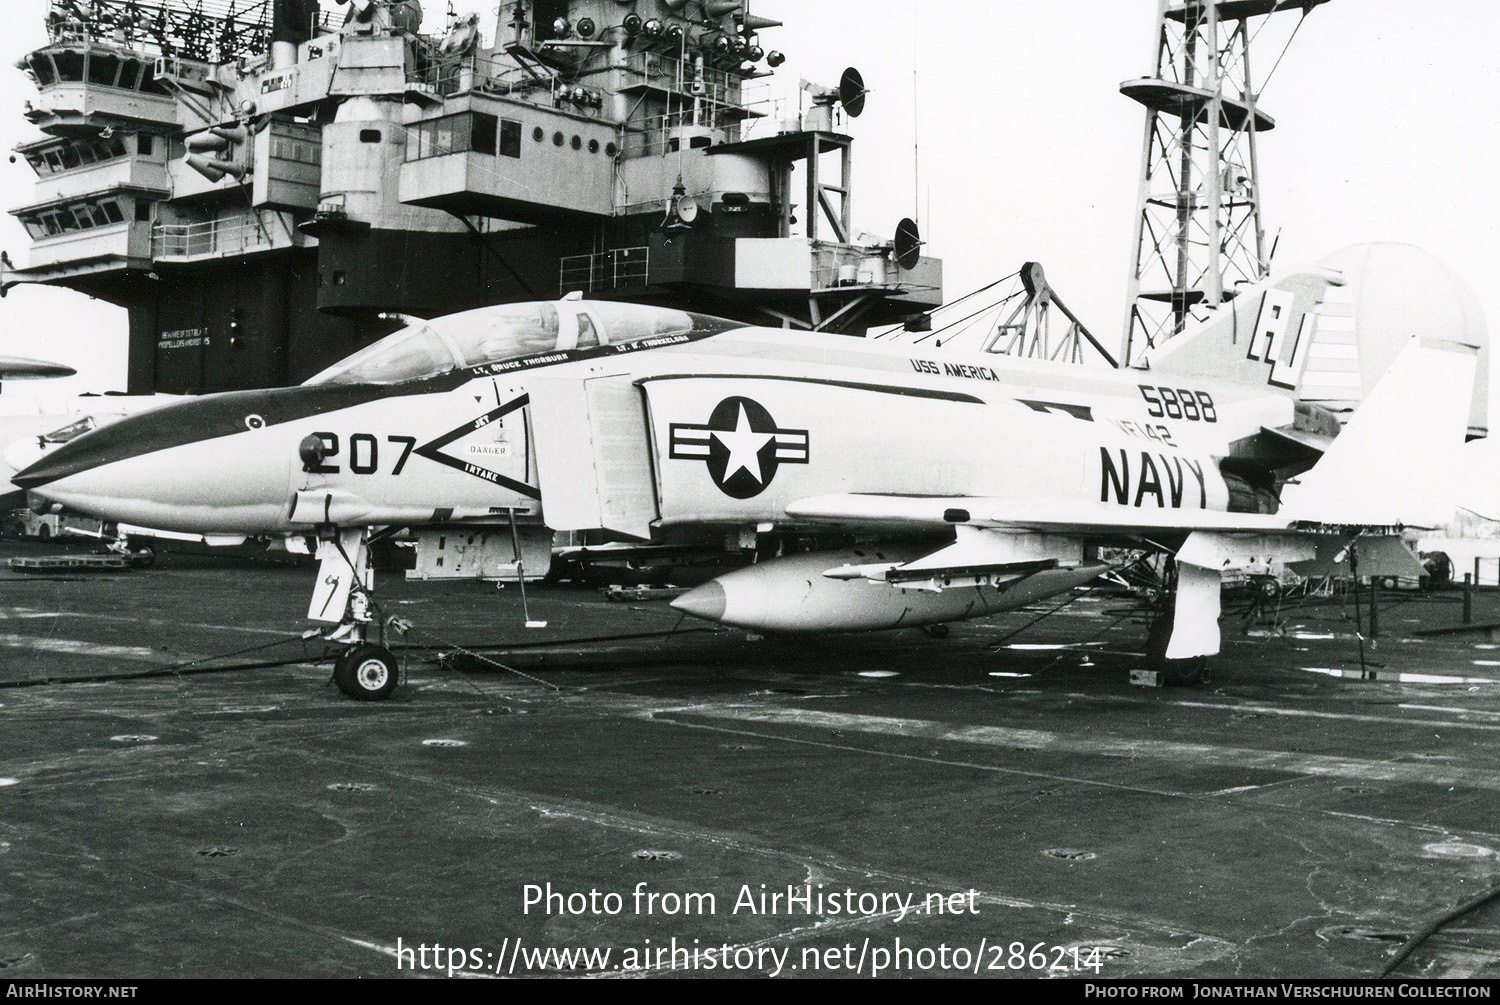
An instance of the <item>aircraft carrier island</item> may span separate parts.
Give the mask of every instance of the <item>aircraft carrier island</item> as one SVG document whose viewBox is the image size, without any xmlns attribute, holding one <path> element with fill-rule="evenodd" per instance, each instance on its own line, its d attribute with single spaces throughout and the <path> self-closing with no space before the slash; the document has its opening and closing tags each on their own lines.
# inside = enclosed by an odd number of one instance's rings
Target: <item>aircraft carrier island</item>
<svg viewBox="0 0 1500 1005">
<path fill-rule="evenodd" d="M 486 304 L 570 293 L 668 304 L 748 320 L 845 333 L 905 320 L 942 303 L 941 262 L 921 256 L 914 228 L 873 238 L 854 226 L 849 120 L 863 109 L 866 89 L 857 70 L 826 86 L 809 85 L 806 114 L 773 119 L 765 81 L 785 57 L 772 46 L 778 22 L 751 14 L 739 0 L 532 0 L 499 4 L 494 15 L 449 17 L 414 0 L 333 3 L 299 0 L 56 0 L 47 16 L 50 41 L 20 63 L 38 90 L 26 113 L 40 134 L 17 151 L 37 175 L 34 201 L 11 209 L 33 239 L 27 265 L 0 273 L 0 284 L 43 283 L 67 287 L 129 308 L 129 391 L 205 392 L 295 384 L 395 326 L 394 315 L 432 316 Z"/>
</svg>

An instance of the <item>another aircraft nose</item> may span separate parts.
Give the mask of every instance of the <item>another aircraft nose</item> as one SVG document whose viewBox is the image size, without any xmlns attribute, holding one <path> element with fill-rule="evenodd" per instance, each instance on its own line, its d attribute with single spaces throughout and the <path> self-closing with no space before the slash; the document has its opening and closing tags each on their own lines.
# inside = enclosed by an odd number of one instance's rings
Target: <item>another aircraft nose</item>
<svg viewBox="0 0 1500 1005">
<path fill-rule="evenodd" d="M 100 518 L 161 529 L 194 532 L 233 532 L 241 525 L 284 510 L 288 499 L 288 456 L 283 444 L 266 427 L 288 410 L 281 392 L 230 392 L 176 402 L 120 419 L 56 447 L 11 477 L 14 484 L 45 499 Z"/>
<path fill-rule="evenodd" d="M 14 476 L 11 481 L 43 498 L 96 517 L 158 529 L 202 533 L 262 533 L 286 523 L 290 500 L 291 465 L 296 460 L 295 422 L 380 398 L 389 391 L 367 385 L 308 385 L 290 388 L 221 393 L 176 402 L 129 416 L 66 442 Z"/>
<path fill-rule="evenodd" d="M 0 462 L 13 473 L 23 470 L 33 464 L 45 454 L 36 436 L 28 436 L 6 445 L 0 453 Z"/>
<path fill-rule="evenodd" d="M 217 409 L 205 408 L 206 400 L 172 404 L 124 418 L 61 444 L 51 450 L 44 450 L 33 439 L 12 444 L 5 452 L 6 460 L 14 459 L 19 470 L 12 478 L 14 484 L 29 490 L 112 463 L 223 433 L 217 430 L 223 424 L 214 413 Z"/>
</svg>

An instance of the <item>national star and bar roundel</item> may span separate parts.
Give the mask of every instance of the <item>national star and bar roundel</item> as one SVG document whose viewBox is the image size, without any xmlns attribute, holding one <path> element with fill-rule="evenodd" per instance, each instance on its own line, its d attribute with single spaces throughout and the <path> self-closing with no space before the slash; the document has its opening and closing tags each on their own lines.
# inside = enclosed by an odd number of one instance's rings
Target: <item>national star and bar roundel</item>
<svg viewBox="0 0 1500 1005">
<path fill-rule="evenodd" d="M 671 423 L 669 429 L 669 458 L 704 461 L 714 484 L 725 494 L 737 499 L 747 499 L 756 496 L 770 484 L 781 464 L 806 464 L 809 460 L 809 431 L 779 427 L 767 409 L 755 400 L 741 396 L 725 397 L 712 411 L 707 423 Z"/>
</svg>

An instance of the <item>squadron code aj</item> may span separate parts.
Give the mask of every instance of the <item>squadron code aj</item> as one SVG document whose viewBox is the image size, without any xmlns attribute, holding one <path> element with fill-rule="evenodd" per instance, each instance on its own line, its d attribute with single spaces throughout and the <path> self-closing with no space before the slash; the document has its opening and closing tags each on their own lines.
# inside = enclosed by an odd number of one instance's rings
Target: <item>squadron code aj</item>
<svg viewBox="0 0 1500 1005">
<path fill-rule="evenodd" d="M 947 894 L 939 893 L 858 892 L 850 888 L 827 890 L 823 884 L 788 885 L 782 890 L 743 883 L 733 898 L 728 914 L 765 915 L 865 916 L 891 914 L 897 922 L 912 913 L 939 915 L 980 914 L 976 902 L 977 890 Z M 628 893 L 595 890 L 566 892 L 555 890 L 551 883 L 522 885 L 523 914 L 530 914 L 534 909 L 547 915 L 620 915 L 628 910 L 635 915 L 717 915 L 720 897 L 711 892 L 655 891 L 643 880 Z"/>
</svg>

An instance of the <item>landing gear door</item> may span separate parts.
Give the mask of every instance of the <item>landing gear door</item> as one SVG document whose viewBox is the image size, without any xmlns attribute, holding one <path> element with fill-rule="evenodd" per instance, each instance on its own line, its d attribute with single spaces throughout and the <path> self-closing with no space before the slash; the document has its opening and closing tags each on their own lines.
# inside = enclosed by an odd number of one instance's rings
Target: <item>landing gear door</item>
<svg viewBox="0 0 1500 1005">
<path fill-rule="evenodd" d="M 651 524 L 659 515 L 654 486 L 644 395 L 627 376 L 591 378 L 538 378 L 528 381 L 544 519 L 552 530 L 605 529 L 642 540 L 651 538 Z"/>
</svg>

